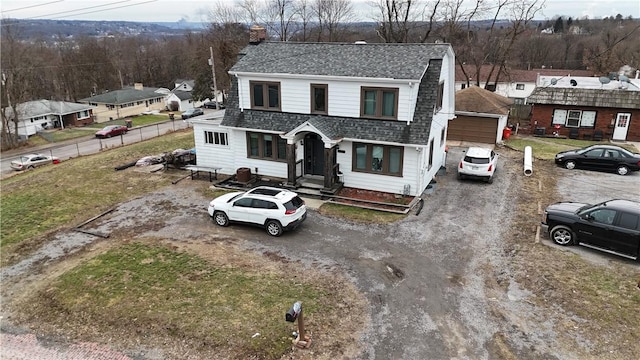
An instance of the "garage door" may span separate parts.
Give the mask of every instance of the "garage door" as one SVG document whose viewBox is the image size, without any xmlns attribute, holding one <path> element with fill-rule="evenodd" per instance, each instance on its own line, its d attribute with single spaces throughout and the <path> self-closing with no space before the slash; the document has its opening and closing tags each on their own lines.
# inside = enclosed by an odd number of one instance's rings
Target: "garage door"
<svg viewBox="0 0 640 360">
<path fill-rule="evenodd" d="M 464 116 L 460 116 L 449 122 L 447 139 L 450 140 L 485 143 L 495 144 L 498 124 L 498 119 L 492 118 L 487 118 Z"/>
</svg>

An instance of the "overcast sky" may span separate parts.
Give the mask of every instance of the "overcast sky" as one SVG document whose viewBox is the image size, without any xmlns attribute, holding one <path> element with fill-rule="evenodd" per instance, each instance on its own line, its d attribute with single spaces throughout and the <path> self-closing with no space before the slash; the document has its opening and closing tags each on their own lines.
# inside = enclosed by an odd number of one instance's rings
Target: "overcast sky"
<svg viewBox="0 0 640 360">
<path fill-rule="evenodd" d="M 16 18 L 25 19 L 30 18 L 49 19 L 88 20 L 110 20 L 154 22 L 175 22 L 182 19 L 193 22 L 207 21 L 208 10 L 216 1 L 231 2 L 235 0 L 94 0 L 90 1 L 82 0 L 1 0 L 0 7 L 3 18 Z M 579 18 L 585 16 L 592 18 L 599 18 L 621 14 L 626 18 L 630 15 L 636 18 L 640 18 L 640 0 L 546 0 L 546 8 L 535 18 L 540 19 L 549 19 L 559 15 L 566 17 Z M 367 4 L 372 0 L 352 0 L 363 20 L 370 20 L 374 10 Z"/>
</svg>

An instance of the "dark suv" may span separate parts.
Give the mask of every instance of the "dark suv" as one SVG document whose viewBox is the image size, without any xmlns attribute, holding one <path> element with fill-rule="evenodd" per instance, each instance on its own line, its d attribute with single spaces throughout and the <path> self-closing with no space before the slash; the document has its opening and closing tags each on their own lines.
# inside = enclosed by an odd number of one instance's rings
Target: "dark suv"
<svg viewBox="0 0 640 360">
<path fill-rule="evenodd" d="M 571 202 L 562 202 L 549 205 L 544 211 L 542 223 L 543 230 L 549 233 L 550 238 L 557 244 L 565 246 L 576 244 L 613 254 L 636 260 L 640 259 L 640 202 L 616 199 L 607 201 L 594 205 Z"/>
</svg>

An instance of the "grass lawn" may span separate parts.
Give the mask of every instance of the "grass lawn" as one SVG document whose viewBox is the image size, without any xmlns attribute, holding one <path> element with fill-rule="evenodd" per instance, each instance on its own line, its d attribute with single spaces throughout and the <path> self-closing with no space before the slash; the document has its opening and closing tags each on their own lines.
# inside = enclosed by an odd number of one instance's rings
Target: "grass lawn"
<svg viewBox="0 0 640 360">
<path fill-rule="evenodd" d="M 85 156 L 60 163 L 41 167 L 1 180 L 2 192 L 2 201 L 0 205 L 0 249 L 3 262 L 30 247 L 22 242 L 34 241 L 47 232 L 96 215 L 122 201 L 157 189 L 170 183 L 170 179 L 165 178 L 149 177 L 144 174 L 115 172 L 113 167 L 150 155 L 154 155 L 179 148 L 190 148 L 194 147 L 193 132 L 191 129 L 93 155 Z"/>
<path fill-rule="evenodd" d="M 284 321 L 284 314 L 294 301 L 303 301 L 306 326 L 322 335 L 316 345 L 324 348 L 325 359 L 335 358 L 350 351 L 355 333 L 364 327 L 367 317 L 367 302 L 349 281 L 330 271 L 301 271 L 301 265 L 250 251 L 234 246 L 234 239 L 217 242 L 176 242 L 165 239 L 141 237 L 136 234 L 113 234 L 107 241 L 97 241 L 90 248 L 47 266 L 46 275 L 39 279 L 30 278 L 29 285 L 3 283 L 4 291 L 10 286 L 21 294 L 3 304 L 12 310 L 12 322 L 31 329 L 37 333 L 57 335 L 74 342 L 87 341 L 105 344 L 121 349 L 160 348 L 167 358 L 182 358 L 186 354 L 200 354 L 198 358 L 261 359 L 280 359 L 291 353 L 293 324 Z M 151 177 L 145 173 L 113 171 L 115 166 L 146 156 L 180 148 L 193 148 L 193 131 L 185 130 L 127 146 L 42 167 L 1 180 L 2 198 L 0 205 L 0 248 L 3 267 L 16 262 L 49 240 L 49 233 L 75 225 L 131 198 L 171 185 L 171 180 L 184 176 L 183 172 Z M 196 191 L 203 191 L 208 198 L 218 195 L 204 182 Z"/>
<path fill-rule="evenodd" d="M 90 124 L 80 128 L 68 128 L 60 130 L 48 131 L 46 135 L 47 139 L 37 135 L 29 138 L 28 142 L 30 146 L 36 146 L 51 143 L 61 142 L 66 140 L 79 138 L 87 136 L 93 136 L 95 132 L 109 125 L 126 125 L 126 119 L 118 119 L 106 122 Z M 132 120 L 132 127 L 143 126 L 166 121 L 169 119 L 168 113 L 162 114 L 151 115 L 143 115 L 126 118 Z"/>
<path fill-rule="evenodd" d="M 523 151 L 526 146 L 532 146 L 532 153 L 535 158 L 549 160 L 553 160 L 558 152 L 575 149 L 597 144 L 609 144 L 608 142 L 598 141 L 591 141 L 571 139 L 534 137 L 530 136 L 525 137 L 517 136 L 512 136 L 510 139 L 505 141 L 506 145 L 516 150 Z M 637 153 L 640 149 L 636 149 L 633 145 L 625 144 L 614 144 L 616 145 Z"/>
</svg>

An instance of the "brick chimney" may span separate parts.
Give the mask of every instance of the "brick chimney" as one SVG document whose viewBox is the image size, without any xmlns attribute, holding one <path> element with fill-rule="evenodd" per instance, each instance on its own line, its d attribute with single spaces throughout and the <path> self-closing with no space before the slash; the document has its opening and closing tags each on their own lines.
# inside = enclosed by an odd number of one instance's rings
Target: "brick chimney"
<svg viewBox="0 0 640 360">
<path fill-rule="evenodd" d="M 264 27 L 257 25 L 252 25 L 250 28 L 250 36 L 249 43 L 253 45 L 255 45 L 261 43 L 261 42 L 266 40 L 266 30 Z"/>
<path fill-rule="evenodd" d="M 144 86 L 143 88 L 143 83 L 134 83 L 134 89 L 137 90 L 143 90 Z"/>
</svg>

